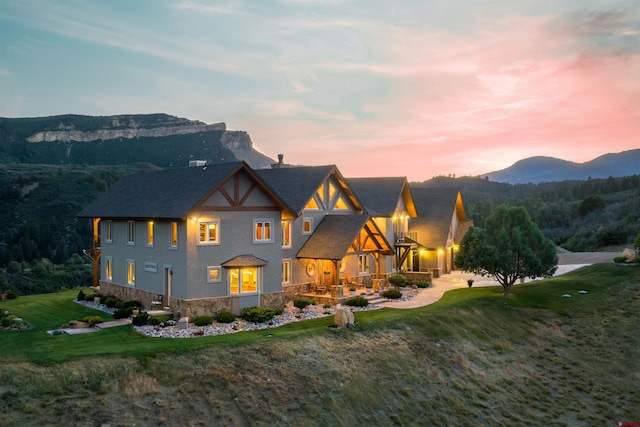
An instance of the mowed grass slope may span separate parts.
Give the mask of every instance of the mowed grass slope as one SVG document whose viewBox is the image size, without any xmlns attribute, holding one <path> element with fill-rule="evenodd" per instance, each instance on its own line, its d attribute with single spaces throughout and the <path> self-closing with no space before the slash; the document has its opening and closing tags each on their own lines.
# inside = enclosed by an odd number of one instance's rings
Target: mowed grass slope
<svg viewBox="0 0 640 427">
<path fill-rule="evenodd" d="M 381 310 L 357 314 L 354 330 L 329 329 L 330 319 L 299 323 L 268 331 L 233 334 L 223 337 L 176 340 L 143 338 L 125 327 L 82 336 L 48 336 L 44 331 L 56 317 L 35 321 L 27 317 L 37 305 L 25 297 L 0 305 L 24 316 L 34 326 L 30 331 L 0 332 L 0 425 L 58 424 L 111 425 L 483 425 L 612 425 L 619 421 L 637 421 L 640 414 L 640 319 L 640 268 L 598 264 L 551 280 L 514 286 L 510 299 L 501 296 L 501 288 L 468 288 L 449 292 L 436 304 L 413 310 Z M 33 298 L 56 299 L 67 309 L 62 293 Z M 88 357 L 93 349 L 100 356 Z M 84 310 L 71 303 L 70 309 Z M 43 307 L 55 306 L 51 301 Z"/>
</svg>

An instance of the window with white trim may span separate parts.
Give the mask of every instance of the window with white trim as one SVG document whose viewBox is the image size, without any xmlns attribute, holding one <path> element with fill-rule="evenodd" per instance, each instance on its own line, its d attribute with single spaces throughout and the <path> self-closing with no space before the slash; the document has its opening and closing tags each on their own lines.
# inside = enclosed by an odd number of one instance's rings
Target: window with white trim
<svg viewBox="0 0 640 427">
<path fill-rule="evenodd" d="M 177 249 L 178 245 L 178 229 L 177 222 L 171 222 L 170 225 L 170 248 L 173 249 Z"/>
<path fill-rule="evenodd" d="M 367 254 L 360 254 L 362 255 L 358 255 L 358 272 L 361 274 L 365 274 L 369 272 L 369 258 Z"/>
<path fill-rule="evenodd" d="M 260 267 L 241 267 L 243 268 L 228 269 L 229 285 L 230 294 L 254 293 L 258 292 L 259 286 L 258 279 L 259 281 L 259 275 Z"/>
<path fill-rule="evenodd" d="M 199 234 L 198 241 L 198 245 L 219 244 L 219 220 L 214 220 L 216 221 L 200 222 L 198 224 Z"/>
<path fill-rule="evenodd" d="M 105 223 L 105 242 L 108 243 L 112 243 L 112 221 L 110 220 L 106 220 Z"/>
<path fill-rule="evenodd" d="M 105 280 L 108 281 L 112 281 L 113 277 L 113 262 L 112 257 L 105 257 Z"/>
<path fill-rule="evenodd" d="M 135 245 L 135 221 L 128 221 L 127 226 L 127 245 Z"/>
<path fill-rule="evenodd" d="M 152 221 L 147 221 L 147 241 L 146 246 L 149 247 L 153 247 L 154 245 L 154 222 Z"/>
<path fill-rule="evenodd" d="M 135 260 L 127 260 L 127 284 L 133 286 L 135 286 Z"/>
<path fill-rule="evenodd" d="M 282 247 L 285 248 L 291 248 L 291 221 L 289 220 L 283 220 L 282 222 L 281 220 L 282 236 Z"/>
<path fill-rule="evenodd" d="M 302 234 L 304 235 L 308 235 L 313 233 L 313 218 L 303 218 Z"/>
<path fill-rule="evenodd" d="M 291 259 L 284 259 L 282 262 L 282 284 L 289 284 L 291 281 Z"/>
<path fill-rule="evenodd" d="M 222 281 L 221 274 L 221 267 L 219 266 L 207 266 L 207 283 L 217 283 Z"/>
<path fill-rule="evenodd" d="M 254 243 L 267 243 L 273 241 L 272 233 L 273 229 L 273 220 L 255 219 L 254 222 Z"/>
</svg>

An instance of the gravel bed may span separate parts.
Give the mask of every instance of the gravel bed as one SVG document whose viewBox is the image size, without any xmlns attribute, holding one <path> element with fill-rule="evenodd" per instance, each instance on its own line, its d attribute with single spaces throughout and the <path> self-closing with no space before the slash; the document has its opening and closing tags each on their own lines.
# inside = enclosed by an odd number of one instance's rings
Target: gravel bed
<svg viewBox="0 0 640 427">
<path fill-rule="evenodd" d="M 296 308 L 291 301 L 285 308 L 284 312 L 267 322 L 259 323 L 248 322 L 238 317 L 234 322 L 227 324 L 219 323 L 214 320 L 213 324 L 206 326 L 195 326 L 191 323 L 187 329 L 178 329 L 177 325 L 163 327 L 150 325 L 140 326 L 133 326 L 138 333 L 151 337 L 166 338 L 190 338 L 202 336 L 212 336 L 245 331 L 262 330 L 274 328 L 294 322 L 330 316 L 334 316 L 336 307 L 325 308 L 321 305 L 310 305 L 301 310 Z M 81 301 L 73 300 L 78 304 L 93 308 L 100 311 L 112 314 L 116 309 L 90 301 Z M 412 288 L 401 288 L 403 296 L 395 301 L 402 301 L 411 300 L 421 290 Z M 366 307 L 349 307 L 353 312 L 375 310 L 383 307 L 381 305 L 371 304 Z"/>
</svg>

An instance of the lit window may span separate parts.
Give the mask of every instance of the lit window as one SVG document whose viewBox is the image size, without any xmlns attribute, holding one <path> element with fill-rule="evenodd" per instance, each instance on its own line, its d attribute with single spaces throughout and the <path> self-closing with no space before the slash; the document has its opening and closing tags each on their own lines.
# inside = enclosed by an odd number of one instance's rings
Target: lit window
<svg viewBox="0 0 640 427">
<path fill-rule="evenodd" d="M 107 220 L 105 223 L 105 242 L 108 243 L 112 243 L 112 222 L 111 220 Z"/>
<path fill-rule="evenodd" d="M 254 220 L 254 243 L 261 242 L 272 242 L 272 236 L 273 220 Z"/>
<path fill-rule="evenodd" d="M 312 234 L 313 230 L 313 218 L 303 218 L 303 223 L 302 234 Z"/>
<path fill-rule="evenodd" d="M 282 263 L 282 284 L 286 284 L 290 283 L 291 279 L 291 260 L 283 260 Z"/>
<path fill-rule="evenodd" d="M 105 257 L 105 263 L 106 261 L 105 270 L 105 280 L 110 281 L 113 279 L 113 261 L 111 257 Z"/>
<path fill-rule="evenodd" d="M 336 191 L 336 189 L 333 183 L 329 183 L 329 199 L 330 201 L 333 197 Z"/>
<path fill-rule="evenodd" d="M 149 262 L 145 262 L 145 271 L 148 272 L 157 273 L 157 263 Z"/>
<path fill-rule="evenodd" d="M 282 247 L 285 248 L 290 248 L 291 246 L 291 221 L 286 220 L 288 221 L 283 221 L 281 222 L 282 232 Z"/>
<path fill-rule="evenodd" d="M 350 208 L 348 206 L 342 197 L 340 197 L 342 196 L 338 197 L 334 205 L 334 209 L 337 210 L 346 210 Z"/>
<path fill-rule="evenodd" d="M 178 245 L 178 231 L 177 222 L 171 222 L 170 227 L 170 247 L 173 249 L 177 249 Z"/>
<path fill-rule="evenodd" d="M 130 245 L 134 245 L 135 243 L 135 222 L 133 221 L 128 221 L 128 225 L 127 244 Z"/>
<path fill-rule="evenodd" d="M 154 243 L 154 222 L 152 221 L 148 221 L 147 224 L 147 246 L 149 247 L 153 247 Z"/>
<path fill-rule="evenodd" d="M 305 207 L 305 209 L 311 209 L 316 210 L 320 209 L 320 208 L 317 201 L 316 201 L 315 197 L 312 197 L 309 201 Z"/>
<path fill-rule="evenodd" d="M 258 268 L 254 267 L 244 267 L 246 268 L 233 269 L 229 269 L 228 273 L 229 277 L 229 283 L 230 293 L 238 294 L 247 293 L 254 293 L 258 291 Z"/>
<path fill-rule="evenodd" d="M 212 221 L 208 222 L 199 222 L 199 244 L 215 244 L 219 243 L 219 221 Z"/>
<path fill-rule="evenodd" d="M 368 255 L 364 254 L 362 255 L 358 255 L 358 272 L 361 273 L 369 273 Z"/>
<path fill-rule="evenodd" d="M 135 261 L 133 260 L 127 260 L 127 284 L 134 286 L 135 286 Z"/>
<path fill-rule="evenodd" d="M 317 196 L 319 200 L 323 203 L 324 203 L 325 199 L 325 188 L 324 184 L 321 184 L 317 191 Z"/>
<path fill-rule="evenodd" d="M 221 267 L 217 266 L 208 266 L 207 269 L 207 283 L 214 283 L 221 282 Z"/>
</svg>

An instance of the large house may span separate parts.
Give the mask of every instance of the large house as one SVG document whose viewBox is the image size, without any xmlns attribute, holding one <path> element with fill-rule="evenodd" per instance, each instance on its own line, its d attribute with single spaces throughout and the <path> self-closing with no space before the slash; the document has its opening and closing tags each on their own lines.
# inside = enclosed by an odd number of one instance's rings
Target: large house
<svg viewBox="0 0 640 427">
<path fill-rule="evenodd" d="M 281 163 L 273 169 L 253 170 L 244 161 L 167 170 L 126 176 L 83 210 L 78 217 L 93 218 L 95 251 L 100 257 L 100 292 L 124 299 L 139 299 L 147 308 L 158 304 L 184 316 L 203 314 L 225 310 L 237 313 L 249 306 L 282 307 L 287 300 L 310 293 L 335 302 L 347 297 L 346 286 L 370 284 L 381 287 L 386 276 L 398 270 L 413 270 L 416 266 L 413 258 L 407 260 L 407 253 L 416 251 L 421 242 L 412 232 L 413 222 L 420 221 L 420 209 L 405 178 L 381 178 L 345 179 L 336 166 L 292 167 Z"/>
</svg>

